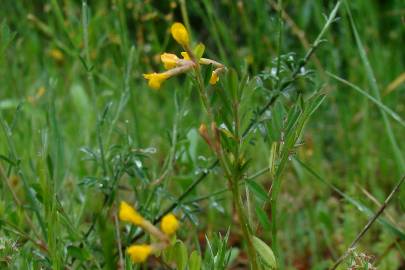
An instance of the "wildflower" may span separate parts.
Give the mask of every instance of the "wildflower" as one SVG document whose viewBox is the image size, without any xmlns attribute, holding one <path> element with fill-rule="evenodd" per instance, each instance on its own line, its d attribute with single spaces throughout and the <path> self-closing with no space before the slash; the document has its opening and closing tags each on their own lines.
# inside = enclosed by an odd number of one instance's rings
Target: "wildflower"
<svg viewBox="0 0 405 270">
<path fill-rule="evenodd" d="M 182 59 L 171 53 L 164 53 L 160 55 L 160 58 L 163 63 L 165 68 L 167 71 L 160 73 L 155 73 L 143 74 L 145 79 L 149 80 L 148 85 L 153 89 L 159 89 L 164 81 L 174 76 L 188 72 L 194 69 L 199 71 L 199 65 L 212 65 L 216 68 L 211 76 L 210 83 L 213 84 L 217 83 L 219 79 L 219 73 L 227 69 L 223 64 L 222 64 L 214 60 L 202 57 L 205 48 L 203 44 L 199 44 L 192 50 L 189 44 L 190 42 L 188 32 L 183 24 L 176 22 L 171 27 L 171 33 L 173 37 L 179 44 L 183 46 L 184 52 L 181 51 Z"/>
<path fill-rule="evenodd" d="M 211 76 L 209 82 L 211 85 L 215 85 L 219 80 L 219 77 L 216 71 L 213 71 Z"/>
<path fill-rule="evenodd" d="M 46 90 L 47 89 L 43 86 L 39 87 L 36 94 L 34 95 L 36 96 L 28 96 L 27 98 L 30 103 L 33 104 L 40 98 L 45 94 Z"/>
<path fill-rule="evenodd" d="M 171 27 L 171 33 L 173 37 L 178 43 L 184 47 L 188 47 L 189 43 L 189 38 L 188 33 L 184 25 L 181 23 L 175 22 Z"/>
<path fill-rule="evenodd" d="M 160 57 L 162 62 L 164 63 L 164 67 L 167 69 L 170 69 L 176 67 L 179 60 L 179 59 L 175 54 L 167 53 L 163 53 Z"/>
<path fill-rule="evenodd" d="M 145 262 L 150 254 L 152 253 L 153 249 L 151 245 L 133 245 L 129 247 L 128 246 L 127 253 L 129 254 L 132 261 L 132 262 L 136 263 L 140 263 Z"/>
<path fill-rule="evenodd" d="M 42 86 L 37 90 L 36 97 L 36 98 L 40 98 L 41 97 L 45 94 L 46 90 L 47 89 L 43 86 Z"/>
<path fill-rule="evenodd" d="M 162 218 L 161 225 L 161 229 L 166 235 L 170 235 L 174 234 L 179 227 L 179 222 L 176 217 L 172 214 L 167 214 Z"/>
<path fill-rule="evenodd" d="M 51 57 L 52 58 L 58 62 L 62 62 L 64 60 L 64 56 L 62 52 L 58 49 L 53 49 L 49 51 L 49 54 Z"/>
<path fill-rule="evenodd" d="M 170 77 L 168 74 L 164 73 L 151 73 L 149 74 L 143 74 L 144 78 L 148 80 L 149 80 L 148 85 L 153 89 L 159 89 L 163 81 L 164 81 Z"/>
<path fill-rule="evenodd" d="M 139 226 L 143 225 L 144 221 L 144 218 L 132 207 L 128 204 L 126 202 L 122 201 L 120 205 L 119 216 L 120 220 L 124 221 L 131 222 L 134 224 Z"/>
</svg>

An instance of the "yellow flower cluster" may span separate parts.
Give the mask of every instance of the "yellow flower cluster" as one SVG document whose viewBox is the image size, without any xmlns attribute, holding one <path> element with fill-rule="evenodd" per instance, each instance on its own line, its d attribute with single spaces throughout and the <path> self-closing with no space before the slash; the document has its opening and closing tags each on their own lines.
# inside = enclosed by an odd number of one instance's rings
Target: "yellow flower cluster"
<svg viewBox="0 0 405 270">
<path fill-rule="evenodd" d="M 212 73 L 209 82 L 212 85 L 216 84 L 219 80 L 219 74 L 225 70 L 225 66 L 219 62 L 206 58 L 199 57 L 199 59 L 195 56 L 190 46 L 190 40 L 189 35 L 186 28 L 182 23 L 176 22 L 171 27 L 171 36 L 175 39 L 177 43 L 181 45 L 185 51 L 180 53 L 183 57 L 182 59 L 171 53 L 163 53 L 160 57 L 165 69 L 167 69 L 167 71 L 159 73 L 154 72 L 147 74 L 143 74 L 144 78 L 148 80 L 148 84 L 151 88 L 156 90 L 160 88 L 162 83 L 169 78 L 189 71 L 201 64 L 206 65 L 212 65 L 216 68 Z"/>
<path fill-rule="evenodd" d="M 143 244 L 139 245 L 135 244 L 127 248 L 127 252 L 131 259 L 133 263 L 140 263 L 145 262 L 150 255 L 163 249 L 169 244 L 169 240 L 168 236 L 172 235 L 176 232 L 180 225 L 179 221 L 177 220 L 176 216 L 170 213 L 163 217 L 160 225 L 161 231 L 157 228 L 150 222 L 146 219 L 141 216 L 135 209 L 126 202 L 122 201 L 120 205 L 119 212 L 119 218 L 121 221 L 130 222 L 135 225 L 139 226 L 143 229 L 156 237 L 161 242 L 149 245 Z"/>
</svg>

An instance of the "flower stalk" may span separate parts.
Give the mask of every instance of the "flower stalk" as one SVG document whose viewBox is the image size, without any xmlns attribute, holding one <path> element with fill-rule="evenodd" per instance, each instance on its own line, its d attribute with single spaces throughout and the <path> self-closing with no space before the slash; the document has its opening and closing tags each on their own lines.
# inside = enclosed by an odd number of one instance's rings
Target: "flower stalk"
<svg viewBox="0 0 405 270">
<path fill-rule="evenodd" d="M 154 253 L 158 253 L 168 247 L 170 243 L 169 237 L 173 235 L 177 230 L 179 228 L 180 224 L 176 217 L 172 213 L 167 214 L 163 217 L 160 225 L 161 229 L 159 229 L 148 220 L 136 211 L 137 210 L 124 201 L 123 200 L 120 205 L 119 212 L 119 217 L 121 221 L 128 222 L 140 227 L 147 232 L 156 237 L 159 241 L 155 243 L 150 244 L 133 244 L 127 248 L 127 253 L 130 257 L 133 263 L 140 263 L 145 262 L 150 255 Z"/>
</svg>

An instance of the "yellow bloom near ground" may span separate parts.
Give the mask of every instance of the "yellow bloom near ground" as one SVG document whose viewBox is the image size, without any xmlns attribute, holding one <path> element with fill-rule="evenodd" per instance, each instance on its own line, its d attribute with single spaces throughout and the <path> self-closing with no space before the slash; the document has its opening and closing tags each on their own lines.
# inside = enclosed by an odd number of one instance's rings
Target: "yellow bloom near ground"
<svg viewBox="0 0 405 270">
<path fill-rule="evenodd" d="M 167 214 L 162 218 L 161 225 L 161 229 L 166 235 L 170 235 L 174 234 L 177 230 L 179 228 L 180 224 L 176 217 L 172 214 Z"/>
<path fill-rule="evenodd" d="M 151 246 L 149 245 L 132 245 L 127 249 L 127 253 L 129 254 L 131 259 L 133 263 L 140 263 L 145 262 L 153 250 Z"/>
</svg>

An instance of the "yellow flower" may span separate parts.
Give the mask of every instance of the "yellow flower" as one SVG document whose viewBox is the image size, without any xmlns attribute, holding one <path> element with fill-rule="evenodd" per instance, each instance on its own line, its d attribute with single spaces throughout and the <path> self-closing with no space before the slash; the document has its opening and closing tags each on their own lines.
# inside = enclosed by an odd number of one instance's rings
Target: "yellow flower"
<svg viewBox="0 0 405 270">
<path fill-rule="evenodd" d="M 148 80 L 149 80 L 148 85 L 153 89 L 159 89 L 161 85 L 162 82 L 169 78 L 169 75 L 168 75 L 164 73 L 152 73 L 148 74 L 143 74 L 144 78 Z"/>
<path fill-rule="evenodd" d="M 166 69 L 170 69 L 176 67 L 179 59 L 175 54 L 165 53 L 164 52 L 161 56 L 161 60 L 164 64 L 164 66 Z"/>
<path fill-rule="evenodd" d="M 174 234 L 179 227 L 179 222 L 176 217 L 172 214 L 167 214 L 162 218 L 161 225 L 161 229 L 166 235 L 170 235 Z"/>
<path fill-rule="evenodd" d="M 133 263 L 140 263 L 145 262 L 148 257 L 152 252 L 153 250 L 151 246 L 149 245 L 133 245 L 129 247 L 128 246 L 127 252 L 130 256 L 131 259 Z"/>
<path fill-rule="evenodd" d="M 219 80 L 219 76 L 218 76 L 217 72 L 213 71 L 211 76 L 209 82 L 211 85 L 215 85 Z"/>
<path fill-rule="evenodd" d="M 55 60 L 58 62 L 62 62 L 64 60 L 64 56 L 62 52 L 58 49 L 53 49 L 49 51 L 49 55 Z"/>
<path fill-rule="evenodd" d="M 182 55 L 184 60 L 191 60 L 191 59 L 188 54 L 187 52 L 181 52 L 181 56 Z"/>
<path fill-rule="evenodd" d="M 45 94 L 46 90 L 44 86 L 41 86 L 38 90 L 36 94 L 36 98 L 40 98 L 41 97 Z"/>
<path fill-rule="evenodd" d="M 176 22 L 171 27 L 171 33 L 173 37 L 178 43 L 184 47 L 187 47 L 189 43 L 189 38 L 188 33 L 185 27 L 182 23 Z"/>
<path fill-rule="evenodd" d="M 144 218 L 132 207 L 128 204 L 126 202 L 122 201 L 120 205 L 119 214 L 119 216 L 120 220 L 124 221 L 131 222 L 136 225 L 142 225 L 144 221 Z"/>
</svg>

